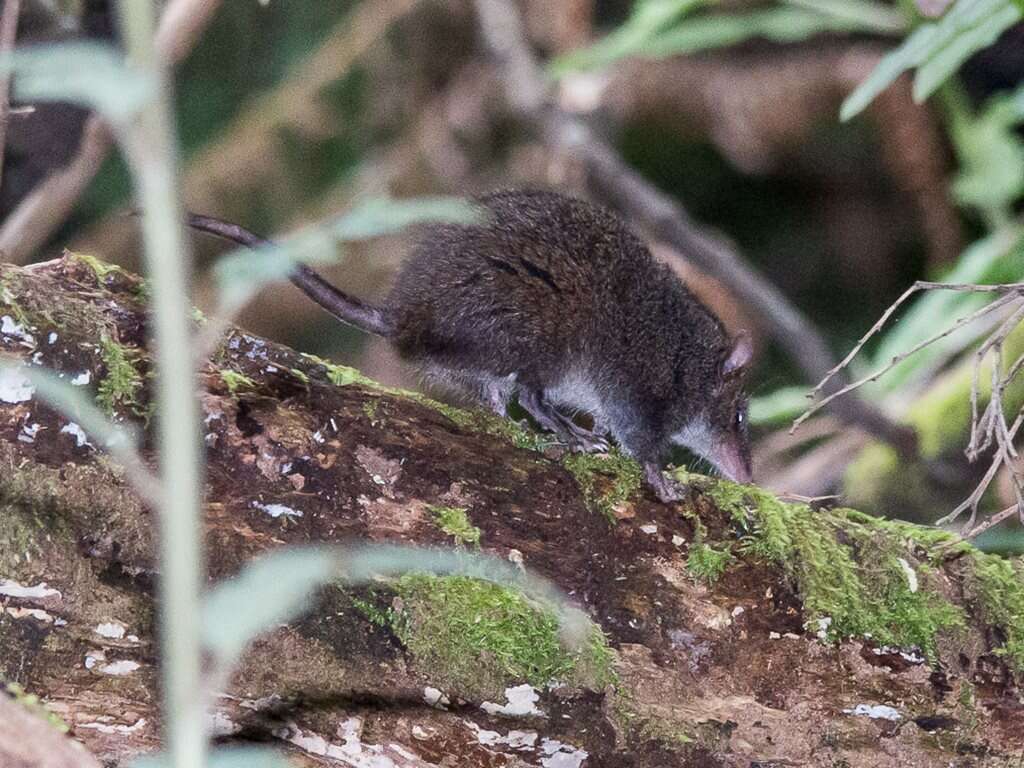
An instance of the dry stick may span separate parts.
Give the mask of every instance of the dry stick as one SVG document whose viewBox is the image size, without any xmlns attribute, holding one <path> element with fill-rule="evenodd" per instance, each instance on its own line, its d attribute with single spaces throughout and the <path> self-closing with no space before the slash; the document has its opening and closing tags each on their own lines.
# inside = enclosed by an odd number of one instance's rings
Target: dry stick
<svg viewBox="0 0 1024 768">
<path fill-rule="evenodd" d="M 1024 304 L 1022 304 L 993 331 L 974 353 L 974 362 L 971 393 L 972 425 L 971 439 L 966 452 L 969 459 L 973 460 L 995 441 L 1001 454 L 1008 451 L 1015 458 L 1016 452 L 1011 443 L 1008 448 L 1005 440 L 1006 430 L 1005 415 L 1002 408 L 1002 393 L 1005 387 L 1001 382 L 1000 374 L 1001 370 L 1002 345 L 1009 334 L 1024 318 Z M 985 356 L 990 350 L 992 354 L 992 364 L 989 402 L 982 416 L 981 424 L 976 424 L 973 419 L 976 413 L 979 390 L 980 369 Z M 979 432 L 983 435 L 981 445 L 975 441 Z"/>
<path fill-rule="evenodd" d="M 1014 515 L 1015 512 L 1022 518 L 1021 522 L 1024 522 L 1024 507 L 1018 503 L 1011 505 L 997 513 L 985 521 L 972 528 L 964 536 L 965 538 L 972 539 Z"/>
<path fill-rule="evenodd" d="M 6 54 L 14 49 L 17 31 L 17 26 L 20 10 L 20 0 L 5 0 L 2 12 L 0 16 L 0 54 Z M 0 184 L 2 184 L 2 171 L 6 139 L 7 124 L 10 117 L 10 101 L 9 96 L 10 74 L 0 77 Z"/>
<path fill-rule="evenodd" d="M 870 374 L 839 389 L 815 404 L 794 421 L 790 429 L 794 431 L 808 418 L 837 398 L 876 380 L 912 355 L 924 348 L 953 333 L 958 329 L 1008 303 L 1017 298 L 1016 294 L 1011 294 L 999 298 L 978 310 L 957 320 L 954 324 L 945 330 L 932 336 L 917 344 L 909 350 L 894 356 L 890 362 Z"/>
<path fill-rule="evenodd" d="M 102 166 L 114 142 L 108 125 L 96 114 L 91 114 L 86 123 L 77 153 L 68 165 L 51 175 L 24 198 L 0 227 L 0 254 L 11 263 L 24 263 L 63 223 Z M 161 58 L 176 64 L 191 50 L 203 28 L 220 4 L 220 0 L 170 0 L 162 13 L 156 39 Z"/>
<path fill-rule="evenodd" d="M 961 292 L 1001 292 L 1006 293 L 1024 290 L 1024 283 L 1005 284 L 988 286 L 982 285 L 945 283 L 925 281 L 916 281 L 890 306 L 844 358 L 835 366 L 829 370 L 825 376 L 811 392 L 811 396 L 816 394 L 840 371 L 847 367 L 870 339 L 877 334 L 901 305 L 911 296 L 915 293 L 922 290 L 949 290 Z"/>
<path fill-rule="evenodd" d="M 965 530 L 973 526 L 977 513 L 977 508 L 983 495 L 990 485 L 1002 463 L 1002 457 L 997 455 L 993 460 L 983 479 L 969 496 L 949 514 L 934 523 L 938 526 L 946 525 L 954 521 L 967 509 L 971 509 L 971 516 Z M 1017 417 L 1007 433 L 1008 439 L 1013 439 L 1024 420 L 1024 410 Z"/>
<path fill-rule="evenodd" d="M 744 262 L 731 242 L 696 225 L 680 205 L 660 191 L 622 160 L 621 154 L 593 133 L 584 120 L 561 109 L 550 98 L 547 81 L 527 41 L 521 16 L 514 4 L 501 0 L 476 0 L 476 8 L 485 41 L 503 71 L 507 100 L 520 117 L 538 128 L 546 144 L 572 153 L 583 162 L 592 190 L 605 202 L 686 256 L 699 269 L 723 282 L 744 303 L 811 380 L 818 381 L 832 365 L 834 358 L 818 329 L 769 282 Z M 893 423 L 885 415 L 859 398 L 851 398 L 836 405 L 837 414 L 907 453 L 913 452 L 915 437 L 913 430 Z"/>
</svg>

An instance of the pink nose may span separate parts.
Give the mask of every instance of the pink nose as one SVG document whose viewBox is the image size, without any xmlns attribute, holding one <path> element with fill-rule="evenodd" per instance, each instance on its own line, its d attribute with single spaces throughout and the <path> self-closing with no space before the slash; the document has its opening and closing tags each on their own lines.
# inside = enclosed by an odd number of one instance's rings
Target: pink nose
<svg viewBox="0 0 1024 768">
<path fill-rule="evenodd" d="M 745 484 L 752 482 L 752 469 L 749 462 L 745 461 L 738 447 L 734 445 L 726 444 L 721 446 L 716 450 L 712 460 L 725 477 L 737 483 Z"/>
</svg>

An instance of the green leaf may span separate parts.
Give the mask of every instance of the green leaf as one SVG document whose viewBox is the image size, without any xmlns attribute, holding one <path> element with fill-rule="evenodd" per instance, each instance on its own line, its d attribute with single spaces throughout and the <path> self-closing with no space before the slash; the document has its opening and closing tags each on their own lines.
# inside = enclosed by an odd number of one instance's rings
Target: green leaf
<svg viewBox="0 0 1024 768">
<path fill-rule="evenodd" d="M 289 768 L 292 764 L 278 752 L 269 748 L 257 747 L 232 747 L 215 749 L 210 756 L 207 764 L 209 768 Z M 131 768 L 172 768 L 169 760 L 163 753 L 158 755 L 142 757 L 132 761 Z"/>
<path fill-rule="evenodd" d="M 928 50 L 937 34 L 936 24 L 925 24 L 918 28 L 896 49 L 884 56 L 872 72 L 844 101 L 840 110 L 840 120 L 845 121 L 851 119 L 865 109 L 880 93 L 888 88 L 902 73 L 924 61 Z"/>
<path fill-rule="evenodd" d="M 336 554 L 326 549 L 303 548 L 278 551 L 263 556 L 247 565 L 237 576 L 217 584 L 203 601 L 202 634 L 204 646 L 223 664 L 230 664 L 258 634 L 276 625 L 286 622 L 303 612 L 312 590 L 338 575 L 338 562 Z"/>
<path fill-rule="evenodd" d="M 633 11 L 628 20 L 614 31 L 592 46 L 569 53 L 555 59 L 549 66 L 549 71 L 555 78 L 574 71 L 598 68 L 632 55 L 644 55 L 644 47 L 648 40 L 674 22 L 708 0 L 644 0 L 635 3 Z"/>
<path fill-rule="evenodd" d="M 219 293 L 219 312 L 230 316 L 247 303 L 267 284 L 285 280 L 298 263 L 317 263 L 336 262 L 342 253 L 341 246 L 345 242 L 362 240 L 398 232 L 410 226 L 428 222 L 471 224 L 483 221 L 484 216 L 480 208 L 460 198 L 439 196 L 395 200 L 387 198 L 376 198 L 365 201 L 336 220 L 302 230 L 273 245 L 255 249 L 239 249 L 220 259 L 213 269 Z"/>
<path fill-rule="evenodd" d="M 692 53 L 736 44 L 752 38 L 762 38 L 778 42 L 799 42 L 823 32 L 836 31 L 853 31 L 863 28 L 859 21 L 846 17 L 829 15 L 799 8 L 776 8 L 744 14 L 704 16 L 686 20 L 647 42 L 643 50 L 643 56 L 655 58 Z"/>
<path fill-rule="evenodd" d="M 322 228 L 311 228 L 299 232 L 286 238 L 275 244 L 254 249 L 240 248 L 219 259 L 213 269 L 218 291 L 218 312 L 230 317 L 251 300 L 268 284 L 286 280 L 298 263 L 323 263 L 337 261 L 341 249 L 336 241 Z"/>
<path fill-rule="evenodd" d="M 102 113 L 112 123 L 121 124 L 129 120 L 156 96 L 156 85 L 153 79 L 126 65 L 123 56 L 112 46 L 94 43 L 64 43 L 35 46 L 0 55 L 0 74 L 14 73 L 14 93 L 18 100 L 27 102 L 44 101 L 66 101 L 81 104 Z"/>
<path fill-rule="evenodd" d="M 991 15 L 983 18 L 976 25 L 970 26 L 966 25 L 941 48 L 920 65 L 915 76 L 913 95 L 914 101 L 921 102 L 928 98 L 937 88 L 956 72 L 965 61 L 978 51 L 994 43 L 1002 33 L 1021 19 L 1021 11 L 1015 6 L 1008 3 Z"/>
<path fill-rule="evenodd" d="M 960 121 L 954 126 L 957 148 L 960 155 L 960 170 L 952 186 L 953 194 L 961 204 L 975 207 L 984 212 L 1007 212 L 1024 191 L 1024 141 L 1018 131 L 1018 125 L 1021 120 L 1020 105 L 1015 96 L 996 96 L 989 101 L 979 117 Z"/>
<path fill-rule="evenodd" d="M 460 198 L 439 196 L 396 200 L 388 198 L 369 199 L 326 227 L 332 236 L 341 241 L 357 241 L 398 232 L 410 226 L 430 222 L 440 222 L 471 225 L 483 222 L 485 218 L 482 209 Z"/>
<path fill-rule="evenodd" d="M 912 68 L 918 68 L 914 86 L 914 98 L 920 101 L 924 99 L 951 76 L 969 56 L 990 44 L 1006 29 L 1022 17 L 1021 9 L 1009 0 L 958 0 L 938 22 L 921 25 L 896 49 L 884 57 L 875 69 L 844 102 L 840 111 L 840 118 L 845 121 L 857 115 L 904 72 Z"/>
<path fill-rule="evenodd" d="M 884 34 L 903 33 L 907 26 L 904 16 L 893 7 L 881 3 L 864 0 L 783 0 L 789 4 L 800 7 L 826 15 L 847 20 L 865 31 L 872 31 Z"/>
<path fill-rule="evenodd" d="M 802 386 L 780 388 L 770 393 L 752 398 L 749 404 L 749 420 L 751 424 L 757 426 L 778 424 L 791 421 L 807 409 L 810 403 L 807 394 L 807 388 Z"/>
</svg>

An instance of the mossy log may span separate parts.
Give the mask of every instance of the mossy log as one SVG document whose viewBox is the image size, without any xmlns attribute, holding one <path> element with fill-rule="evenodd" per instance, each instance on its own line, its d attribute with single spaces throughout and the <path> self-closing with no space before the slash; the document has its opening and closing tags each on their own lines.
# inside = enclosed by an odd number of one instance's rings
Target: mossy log
<svg viewBox="0 0 1024 768">
<path fill-rule="evenodd" d="M 692 494 L 684 504 L 661 505 L 640 484 L 636 465 L 621 457 L 565 457 L 520 425 L 378 386 L 353 372 L 233 329 L 199 376 L 207 462 L 205 528 L 210 582 L 229 577 L 257 554 L 286 545 L 367 541 L 469 547 L 522 565 L 560 585 L 588 614 L 604 635 L 578 654 L 562 649 L 552 617 L 510 590 L 461 577 L 406 576 L 366 588 L 326 587 L 306 616 L 253 642 L 210 717 L 221 742 L 276 742 L 297 765 L 647 767 L 786 765 L 829 766 L 1005 766 L 1024 750 L 1024 588 L 1021 564 L 984 555 L 942 531 L 879 521 L 855 512 L 783 504 L 760 490 L 689 475 Z M 154 595 L 154 513 L 131 492 L 123 473 L 69 421 L 8 379 L 0 391 L 0 676 L 37 698 L 99 759 L 112 766 L 159 746 L 160 723 Z M 149 429 L 152 364 L 146 342 L 145 285 L 116 268 L 69 254 L 60 260 L 23 269 L 0 265 L 0 351 L 24 365 L 44 365 L 90 390 L 112 417 Z"/>
</svg>

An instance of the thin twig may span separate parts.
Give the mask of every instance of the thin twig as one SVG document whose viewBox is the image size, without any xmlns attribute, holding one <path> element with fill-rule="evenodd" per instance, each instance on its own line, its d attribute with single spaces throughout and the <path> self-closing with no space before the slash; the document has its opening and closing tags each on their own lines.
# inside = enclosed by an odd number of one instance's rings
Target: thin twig
<svg viewBox="0 0 1024 768">
<path fill-rule="evenodd" d="M 1024 291 L 1024 283 L 1003 284 L 995 285 L 981 285 L 917 281 L 904 292 L 881 316 L 878 320 L 858 342 L 840 363 L 829 370 L 825 376 L 811 392 L 811 396 L 820 392 L 837 373 L 846 368 L 862 349 L 866 343 L 880 331 L 900 306 L 911 296 L 915 293 L 922 290 L 949 290 L 959 292 L 987 292 L 1010 293 Z"/>
<path fill-rule="evenodd" d="M 949 524 L 956 520 L 967 509 L 971 509 L 971 517 L 966 528 L 972 527 L 976 518 L 977 509 L 982 497 L 990 485 L 1002 463 L 1002 457 L 997 455 L 993 460 L 983 479 L 967 498 L 950 513 L 935 523 L 940 526 Z M 1024 410 L 1017 417 L 1007 432 L 1008 439 L 1013 439 L 1024 420 Z"/>
<path fill-rule="evenodd" d="M 948 336 L 960 328 L 1012 301 L 1017 298 L 1016 294 L 1009 294 L 999 298 L 969 315 L 960 318 L 950 327 L 925 339 L 906 351 L 894 356 L 890 362 L 870 374 L 847 385 L 827 396 L 812 406 L 793 422 L 791 431 L 796 430 L 805 420 L 837 398 L 876 380 L 912 355 L 939 340 Z M 936 284 L 945 288 L 944 284 Z M 819 386 L 815 391 L 821 390 Z"/>
<path fill-rule="evenodd" d="M 475 6 L 485 41 L 503 71 L 506 99 L 522 120 L 534 125 L 547 145 L 572 154 L 584 164 L 592 190 L 605 202 L 677 250 L 701 270 L 723 282 L 742 301 L 813 382 L 822 379 L 835 360 L 820 332 L 778 289 L 744 262 L 733 244 L 695 224 L 685 210 L 632 169 L 615 149 L 595 134 L 583 119 L 561 109 L 550 96 L 548 81 L 537 62 L 526 37 L 522 16 L 513 3 L 502 0 L 476 0 Z M 913 452 L 916 437 L 911 429 L 891 422 L 885 415 L 859 398 L 849 398 L 835 405 L 837 414 L 846 422 L 856 424 L 907 453 Z"/>
<path fill-rule="evenodd" d="M 41 183 L 22 201 L 0 227 L 0 252 L 5 260 L 15 263 L 25 263 L 65 221 L 101 167 L 113 145 L 113 138 L 107 125 L 97 114 L 92 114 L 86 122 L 77 153 L 68 164 Z M 157 33 L 158 52 L 162 60 L 177 64 L 191 49 L 222 0 L 170 0 L 164 8 Z"/>
<path fill-rule="evenodd" d="M 0 12 L 0 55 L 8 53 L 14 49 L 17 32 L 17 27 L 20 10 L 20 0 L 5 0 L 2 12 Z M 7 124 L 10 117 L 10 101 L 9 97 L 10 83 L 10 76 L 7 74 L 0 77 L 0 184 L 2 184 L 2 176 L 3 162 L 6 143 L 6 134 Z"/>
<path fill-rule="evenodd" d="M 994 515 L 983 522 L 972 528 L 963 537 L 971 540 L 984 532 L 1024 510 L 1024 508 L 1018 503 L 1009 506 Z"/>
</svg>

